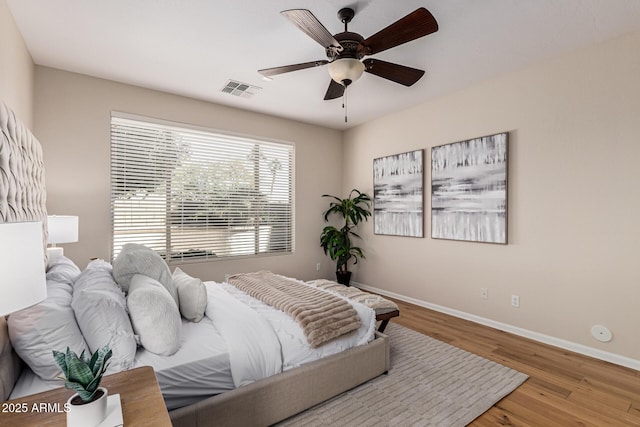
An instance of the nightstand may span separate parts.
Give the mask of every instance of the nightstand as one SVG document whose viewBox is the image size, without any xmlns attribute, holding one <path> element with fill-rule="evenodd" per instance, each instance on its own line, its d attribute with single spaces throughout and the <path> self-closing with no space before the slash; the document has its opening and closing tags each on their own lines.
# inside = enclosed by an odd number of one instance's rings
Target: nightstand
<svg viewBox="0 0 640 427">
<path fill-rule="evenodd" d="M 120 394 L 124 426 L 172 426 L 171 421 L 152 367 L 146 366 L 105 376 L 102 381 L 101 386 L 106 387 L 111 395 Z M 0 413 L 0 426 L 66 426 L 66 414 L 63 409 L 67 400 L 74 392 L 64 387 L 1 403 L 4 409 L 14 407 L 28 408 L 26 412 L 16 412 L 12 411 Z M 42 413 L 37 408 L 43 408 Z"/>
</svg>

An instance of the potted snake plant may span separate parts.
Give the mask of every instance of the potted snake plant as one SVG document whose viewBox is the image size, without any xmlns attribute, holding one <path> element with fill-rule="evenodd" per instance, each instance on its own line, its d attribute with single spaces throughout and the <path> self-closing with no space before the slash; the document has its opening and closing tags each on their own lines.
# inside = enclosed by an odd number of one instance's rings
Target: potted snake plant
<svg viewBox="0 0 640 427">
<path fill-rule="evenodd" d="M 371 197 L 354 188 L 345 199 L 325 194 L 323 197 L 329 197 L 335 199 L 330 202 L 329 208 L 322 214 L 326 223 L 331 215 L 338 215 L 344 223 L 340 228 L 329 225 L 323 228 L 320 238 L 321 246 L 326 254 L 336 263 L 336 278 L 339 283 L 349 286 L 351 273 L 348 269 L 348 264 L 352 259 L 354 264 L 357 264 L 359 258 L 364 259 L 365 255 L 361 248 L 353 245 L 351 238 L 361 238 L 354 230 L 361 221 L 366 221 L 371 214 L 370 207 Z"/>
<path fill-rule="evenodd" d="M 53 351 L 53 355 L 64 376 L 60 378 L 65 380 L 65 387 L 77 392 L 67 400 L 67 427 L 89 427 L 96 426 L 105 420 L 107 404 L 107 389 L 99 385 L 109 364 L 109 360 L 112 355 L 112 351 L 107 345 L 97 351 L 90 357 L 83 351 L 79 356 L 67 347 L 66 352 Z"/>
</svg>

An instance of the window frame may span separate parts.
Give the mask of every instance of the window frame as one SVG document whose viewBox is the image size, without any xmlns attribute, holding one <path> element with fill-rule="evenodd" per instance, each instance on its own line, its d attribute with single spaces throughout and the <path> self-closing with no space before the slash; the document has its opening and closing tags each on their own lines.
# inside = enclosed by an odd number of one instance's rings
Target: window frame
<svg viewBox="0 0 640 427">
<path fill-rule="evenodd" d="M 217 138 L 223 145 L 233 141 L 246 145 L 241 148 L 247 150 L 251 144 L 258 151 L 266 147 L 274 147 L 278 150 L 286 152 L 286 159 L 274 157 L 274 162 L 281 161 L 285 162 L 284 178 L 280 177 L 280 181 L 284 180 L 286 187 L 279 186 L 280 191 L 284 188 L 286 201 L 267 203 L 258 199 L 261 195 L 265 199 L 270 195 L 263 195 L 264 178 L 255 171 L 261 168 L 262 156 L 247 156 L 248 161 L 253 163 L 253 188 L 247 191 L 257 196 L 250 196 L 250 210 L 254 215 L 250 217 L 251 225 L 245 225 L 246 230 L 254 233 L 253 249 L 248 243 L 236 246 L 243 250 L 251 250 L 250 253 L 224 253 L 220 255 L 207 248 L 201 249 L 202 255 L 188 255 L 188 251 L 183 250 L 174 255 L 174 249 L 177 245 L 173 227 L 184 227 L 185 221 L 175 222 L 176 209 L 171 208 L 177 200 L 171 189 L 175 184 L 175 170 L 184 166 L 177 161 L 178 166 L 157 169 L 170 174 L 170 180 L 165 182 L 165 207 L 163 213 L 165 223 L 164 240 L 164 253 L 160 253 L 169 264 L 180 264 L 197 262 L 224 261 L 237 259 L 287 255 L 294 254 L 295 248 L 295 144 L 291 142 L 219 130 L 207 127 L 120 112 L 112 110 L 110 120 L 110 217 L 111 225 L 110 256 L 113 261 L 125 243 L 118 237 L 116 221 L 122 218 L 116 215 L 116 201 L 123 198 L 119 194 L 118 182 L 119 172 L 114 164 L 114 148 L 117 143 L 113 128 L 127 122 L 133 122 L 142 127 L 146 125 L 155 131 L 163 128 L 186 134 L 195 133 L 209 136 L 212 141 Z M 272 206 L 267 211 L 276 216 L 284 209 L 284 219 L 265 223 L 259 219 L 254 207 L 260 203 Z M 284 225 L 276 244 L 282 245 L 282 249 L 269 249 L 271 236 L 275 225 Z M 219 230 L 233 235 L 234 226 L 229 223 L 224 226 L 219 226 Z M 264 242 L 262 227 L 268 228 L 269 235 L 267 249 L 263 250 Z M 149 193 L 161 194 L 156 187 Z M 272 180 L 270 196 L 274 196 L 274 189 Z M 141 233 L 147 237 L 138 240 L 144 240 L 153 233 Z M 231 201 L 241 200 L 237 194 Z M 210 224 L 208 219 L 206 223 L 207 231 Z M 179 137 L 170 141 L 175 144 Z M 229 247 L 233 248 L 235 243 L 229 243 Z M 120 149 L 126 143 L 121 142 Z M 276 172 L 272 173 L 275 181 Z M 131 163 L 135 166 L 140 163 Z"/>
</svg>

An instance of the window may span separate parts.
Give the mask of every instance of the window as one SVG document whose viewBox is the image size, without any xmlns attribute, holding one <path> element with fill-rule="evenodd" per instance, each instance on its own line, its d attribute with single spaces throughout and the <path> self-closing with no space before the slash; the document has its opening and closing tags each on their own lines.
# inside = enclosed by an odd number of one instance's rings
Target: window
<svg viewBox="0 0 640 427">
<path fill-rule="evenodd" d="M 111 117 L 111 209 L 113 233 L 112 258 L 116 257 L 123 245 L 130 242 L 143 244 L 162 254 L 167 261 L 204 260 L 277 253 L 291 253 L 293 249 L 293 188 L 294 148 L 292 144 L 279 143 L 217 133 L 202 129 L 183 127 L 164 122 L 144 121 L 119 113 Z"/>
</svg>

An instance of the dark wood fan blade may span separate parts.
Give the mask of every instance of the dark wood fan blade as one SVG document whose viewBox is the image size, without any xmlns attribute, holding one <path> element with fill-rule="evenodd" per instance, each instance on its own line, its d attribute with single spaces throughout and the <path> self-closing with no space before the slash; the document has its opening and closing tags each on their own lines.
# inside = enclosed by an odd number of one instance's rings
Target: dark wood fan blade
<svg viewBox="0 0 640 427">
<path fill-rule="evenodd" d="M 331 78 L 330 84 L 325 95 L 324 100 L 330 100 L 338 98 L 342 96 L 343 96 L 345 88 L 344 86 L 336 82 L 332 79 Z"/>
<path fill-rule="evenodd" d="M 290 10 L 281 11 L 281 14 L 291 21 L 295 25 L 306 34 L 325 48 L 332 46 L 338 50 L 343 50 L 340 44 L 332 35 L 318 20 L 309 10 L 303 9 L 294 9 Z"/>
<path fill-rule="evenodd" d="M 411 13 L 366 39 L 363 43 L 366 55 L 371 55 L 433 33 L 438 30 L 438 26 L 437 22 L 431 13 L 426 8 L 420 8 Z"/>
<path fill-rule="evenodd" d="M 322 66 L 330 62 L 326 60 L 319 60 L 315 61 L 297 64 L 290 65 L 258 70 L 260 74 L 266 77 L 309 68 L 315 67 Z"/>
<path fill-rule="evenodd" d="M 378 76 L 409 87 L 415 83 L 424 75 L 425 71 L 372 58 L 369 58 L 363 61 L 365 67 L 365 71 Z"/>
</svg>

